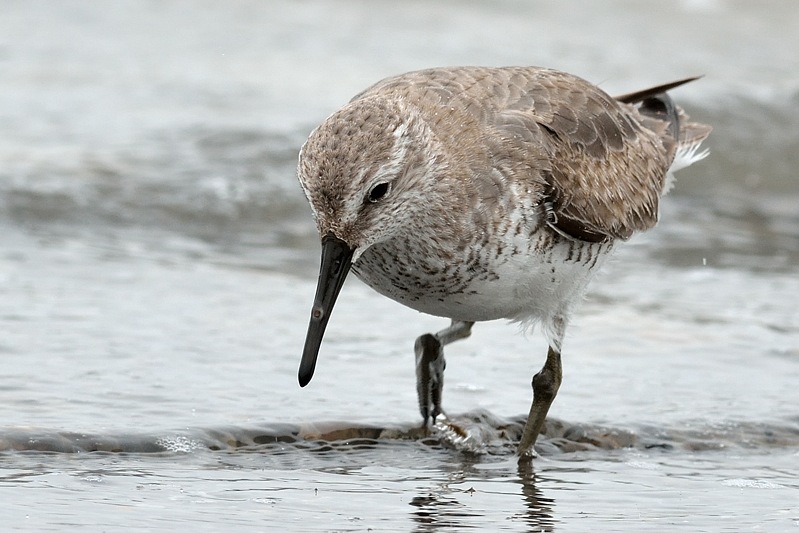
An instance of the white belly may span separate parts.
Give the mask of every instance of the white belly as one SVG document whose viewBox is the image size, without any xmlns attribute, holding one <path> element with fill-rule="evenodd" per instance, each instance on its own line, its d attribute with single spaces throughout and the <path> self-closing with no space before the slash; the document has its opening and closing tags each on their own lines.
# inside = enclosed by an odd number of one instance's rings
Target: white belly
<svg viewBox="0 0 799 533">
<path fill-rule="evenodd" d="M 509 319 L 532 323 L 539 320 L 549 322 L 557 315 L 567 315 L 572 304 L 578 300 L 589 280 L 612 248 L 612 243 L 594 244 L 569 240 L 553 233 L 547 233 L 521 252 L 518 247 L 503 246 L 504 254 L 489 250 L 472 250 L 464 261 L 442 266 L 435 258 L 409 260 L 409 253 L 386 247 L 369 250 L 361 256 L 353 267 L 355 274 L 378 292 L 420 312 L 465 321 L 484 321 L 498 319 Z M 479 254 L 481 260 L 469 261 Z"/>
</svg>

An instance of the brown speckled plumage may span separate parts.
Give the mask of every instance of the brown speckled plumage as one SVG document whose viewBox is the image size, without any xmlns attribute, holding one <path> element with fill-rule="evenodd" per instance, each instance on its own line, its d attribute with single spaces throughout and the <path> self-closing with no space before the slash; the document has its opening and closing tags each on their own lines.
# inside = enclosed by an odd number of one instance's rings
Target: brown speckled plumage
<svg viewBox="0 0 799 533">
<path fill-rule="evenodd" d="M 349 267 L 372 288 L 415 309 L 453 319 L 453 325 L 435 336 L 442 345 L 467 335 L 474 321 L 506 318 L 529 323 L 540 321 L 550 340 L 550 354 L 541 375 L 559 374 L 561 340 L 572 306 L 615 241 L 653 227 L 658 221 L 660 199 L 668 188 L 669 168 L 684 166 L 704 156 L 695 150 L 711 128 L 691 122 L 664 92 L 680 82 L 614 98 L 581 78 L 554 70 L 531 67 L 499 68 L 464 67 L 423 70 L 385 79 L 363 91 L 314 130 L 301 152 L 298 173 L 323 241 L 322 271 L 300 375 L 301 384 L 310 380 L 328 316 Z M 421 361 L 443 361 L 443 352 L 433 350 L 427 337 L 416 346 Z M 541 421 L 528 424 L 526 454 L 540 428 L 547 406 L 530 415 Z M 424 418 L 438 414 L 437 400 L 429 413 L 420 378 L 420 402 Z"/>
</svg>

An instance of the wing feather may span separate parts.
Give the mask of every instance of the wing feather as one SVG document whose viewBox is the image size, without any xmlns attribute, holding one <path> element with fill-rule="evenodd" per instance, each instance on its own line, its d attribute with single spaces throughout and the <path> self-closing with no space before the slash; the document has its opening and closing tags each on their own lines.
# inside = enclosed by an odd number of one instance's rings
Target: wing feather
<svg viewBox="0 0 799 533">
<path fill-rule="evenodd" d="M 629 238 L 633 233 L 650 228 L 656 224 L 667 174 L 679 141 L 669 132 L 669 119 L 639 112 L 635 104 L 691 80 L 684 80 L 625 95 L 616 100 L 594 85 L 578 77 L 555 70 L 532 67 L 491 68 L 464 67 L 435 69 L 413 72 L 379 82 L 353 99 L 379 94 L 393 97 L 415 106 L 450 152 L 473 171 L 473 180 L 489 173 L 487 166 L 533 186 L 550 216 L 549 224 L 554 229 L 573 238 L 589 241 Z"/>
</svg>

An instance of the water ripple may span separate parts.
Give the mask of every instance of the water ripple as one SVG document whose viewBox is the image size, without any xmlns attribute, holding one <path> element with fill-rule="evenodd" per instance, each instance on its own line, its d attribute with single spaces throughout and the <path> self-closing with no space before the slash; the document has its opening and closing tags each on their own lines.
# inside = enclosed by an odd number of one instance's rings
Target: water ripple
<svg viewBox="0 0 799 533">
<path fill-rule="evenodd" d="M 507 420 L 483 411 L 475 411 L 443 420 L 439 419 L 433 428 L 423 429 L 415 425 L 381 426 L 342 422 L 325 422 L 305 425 L 275 424 L 250 427 L 235 426 L 192 430 L 165 435 L 138 434 L 106 435 L 31 428 L 10 428 L 0 432 L 0 452 L 14 451 L 68 453 L 97 452 L 122 453 L 190 453 L 204 449 L 212 451 L 253 451 L 279 454 L 288 451 L 306 451 L 318 454 L 333 452 L 344 454 L 410 443 L 441 449 L 449 449 L 466 454 L 506 457 L 513 454 L 523 426 L 524 418 Z M 644 425 L 634 428 L 572 423 L 550 419 L 537 446 L 538 454 L 549 456 L 624 449 L 701 452 L 799 447 L 799 425 L 796 420 L 788 420 L 783 423 L 731 422 L 720 424 L 687 423 L 679 427 L 663 427 Z"/>
</svg>

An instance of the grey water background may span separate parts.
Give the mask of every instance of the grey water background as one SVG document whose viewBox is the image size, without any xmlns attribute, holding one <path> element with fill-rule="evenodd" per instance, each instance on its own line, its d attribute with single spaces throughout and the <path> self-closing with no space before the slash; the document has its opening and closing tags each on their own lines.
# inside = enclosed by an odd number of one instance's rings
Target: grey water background
<svg viewBox="0 0 799 533">
<path fill-rule="evenodd" d="M 799 133 L 799 2 L 710 0 L 573 2 L 144 1 L 5 1 L 0 14 L 0 523 L 4 530 L 215 530 L 230 528 L 264 531 L 799 531 Z M 443 327 L 447 321 L 414 313 L 349 279 L 330 324 L 314 381 L 300 390 L 296 375 L 318 268 L 318 240 L 295 176 L 296 153 L 312 128 L 359 90 L 382 77 L 430 65 L 544 65 L 578 73 L 614 94 L 701 73 L 706 77 L 672 93 L 694 118 L 714 125 L 709 158 L 682 172 L 664 207 L 660 227 L 625 244 L 592 284 L 564 346 L 564 382 L 550 415 L 554 419 L 532 465 L 517 467 L 512 443 L 530 403 L 530 377 L 544 363 L 545 341 L 502 322 L 479 324 L 471 339 L 449 346 L 444 408 L 472 436 L 463 441 L 444 430 L 421 436 L 415 396 L 412 346 L 416 335 Z"/>
</svg>

